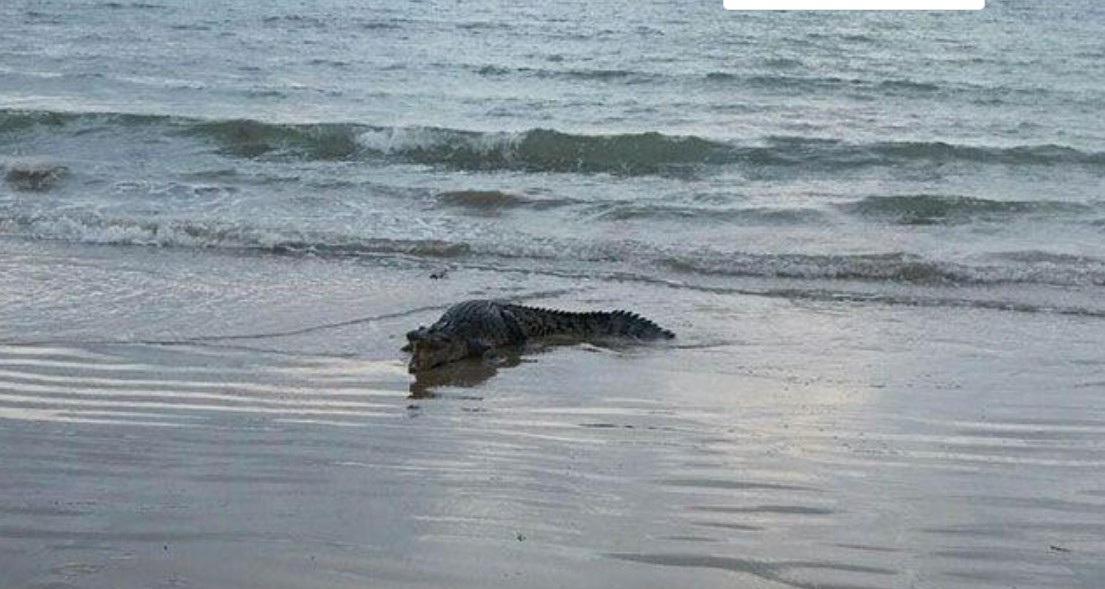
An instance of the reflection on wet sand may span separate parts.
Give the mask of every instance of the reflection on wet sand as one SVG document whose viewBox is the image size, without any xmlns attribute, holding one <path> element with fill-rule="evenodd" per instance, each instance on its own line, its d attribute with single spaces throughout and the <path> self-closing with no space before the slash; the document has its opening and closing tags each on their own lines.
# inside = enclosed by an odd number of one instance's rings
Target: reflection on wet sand
<svg viewBox="0 0 1105 589">
<path fill-rule="evenodd" d="M 984 343 L 952 345 L 956 333 L 975 342 L 978 329 L 940 310 L 922 324 L 899 323 L 900 310 L 885 310 L 884 324 L 865 336 L 847 315 L 815 314 L 771 301 L 742 300 L 741 342 L 728 347 L 638 347 L 554 346 L 503 353 L 496 361 L 461 361 L 411 378 L 390 340 L 381 340 L 359 324 L 340 334 L 307 332 L 303 348 L 342 343 L 350 353 L 314 356 L 202 345 L 0 344 L 0 489 L 0 586 L 135 587 L 187 577 L 191 586 L 334 587 L 364 586 L 457 587 L 826 587 L 843 588 L 1101 586 L 1104 416 L 1100 409 L 1100 328 L 1073 322 L 1049 332 L 1050 318 L 1040 318 L 1015 355 L 1000 347 L 1023 322 L 993 323 Z M 1056 349 L 1062 350 L 1063 371 L 1027 361 Z M 956 332 L 928 338 L 934 324 Z"/>
<path fill-rule="evenodd" d="M 891 577 L 897 574 L 895 570 L 882 567 L 875 567 L 816 561 L 789 561 L 775 562 L 738 558 L 689 554 L 609 553 L 608 557 L 619 560 L 672 567 L 707 568 L 719 569 L 748 575 L 802 589 L 814 589 L 828 587 L 824 583 L 803 581 L 788 578 L 788 574 L 791 570 L 806 569 L 870 574 Z"/>
<path fill-rule="evenodd" d="M 497 374 L 500 368 L 510 368 L 522 363 L 522 351 L 518 349 L 503 349 L 492 359 L 469 359 L 450 363 L 417 373 L 414 380 L 410 385 L 410 399 L 435 398 L 434 389 L 451 386 L 468 388 L 478 386 Z"/>
</svg>

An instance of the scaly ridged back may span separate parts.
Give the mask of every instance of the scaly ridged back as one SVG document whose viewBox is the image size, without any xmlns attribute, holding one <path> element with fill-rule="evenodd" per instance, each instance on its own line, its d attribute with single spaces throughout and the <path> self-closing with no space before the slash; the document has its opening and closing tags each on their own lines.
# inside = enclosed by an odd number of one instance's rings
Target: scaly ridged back
<svg viewBox="0 0 1105 589">
<path fill-rule="evenodd" d="M 553 336 L 564 336 L 582 338 L 609 336 L 630 337 L 643 340 L 675 338 L 674 333 L 661 327 L 655 323 L 634 313 L 621 310 L 610 312 L 570 312 L 508 304 L 503 304 L 504 310 L 515 318 L 528 339 Z"/>
<path fill-rule="evenodd" d="M 430 329 L 434 331 L 446 332 L 452 335 L 483 342 L 491 346 L 523 343 L 526 336 L 518 322 L 505 311 L 506 305 L 490 300 L 471 300 L 453 305 Z"/>
</svg>

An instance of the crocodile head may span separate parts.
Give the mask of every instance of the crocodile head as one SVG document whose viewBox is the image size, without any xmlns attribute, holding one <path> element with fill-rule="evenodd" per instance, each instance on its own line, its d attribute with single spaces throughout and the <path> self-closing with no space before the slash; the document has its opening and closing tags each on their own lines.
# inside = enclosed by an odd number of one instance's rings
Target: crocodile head
<svg viewBox="0 0 1105 589">
<path fill-rule="evenodd" d="M 467 357 L 471 352 L 468 339 L 442 331 L 422 327 L 406 334 L 412 356 L 408 366 L 408 371 L 412 374 Z"/>
</svg>

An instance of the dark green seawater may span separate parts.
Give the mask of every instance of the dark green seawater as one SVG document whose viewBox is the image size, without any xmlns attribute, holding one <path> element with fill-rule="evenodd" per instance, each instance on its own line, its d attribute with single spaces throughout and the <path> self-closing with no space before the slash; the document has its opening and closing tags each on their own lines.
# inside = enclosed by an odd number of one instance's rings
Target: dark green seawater
<svg viewBox="0 0 1105 589">
<path fill-rule="evenodd" d="M 999 293 L 954 295 L 960 301 L 1027 303 L 1018 288 L 1076 290 L 1105 285 L 1105 144 L 1102 9 L 1092 2 L 997 2 L 980 13 L 725 13 L 710 3 L 557 3 L 541 7 L 493 3 L 290 3 L 12 2 L 0 8 L 6 31 L 0 42 L 0 161 L 10 179 L 0 193 L 0 234 L 14 238 L 362 256 L 445 257 L 457 265 L 494 263 L 593 274 L 611 270 L 697 285 L 719 281 L 760 291 L 775 279 L 814 279 L 816 292 L 857 290 L 844 282 L 932 285 L 1009 285 Z M 20 169 L 37 166 L 65 168 L 44 187 L 19 181 Z M 1099 313 L 1101 306 L 1081 301 L 1070 311 Z"/>
</svg>

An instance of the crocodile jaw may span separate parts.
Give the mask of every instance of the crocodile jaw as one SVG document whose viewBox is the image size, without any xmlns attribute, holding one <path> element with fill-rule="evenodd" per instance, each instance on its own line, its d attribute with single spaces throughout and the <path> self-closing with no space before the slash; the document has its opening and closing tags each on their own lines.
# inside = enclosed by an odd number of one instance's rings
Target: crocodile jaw
<svg viewBox="0 0 1105 589">
<path fill-rule="evenodd" d="M 409 373 L 414 374 L 451 362 L 467 357 L 469 353 L 467 342 L 458 338 L 437 335 L 429 337 L 414 339 L 410 341 L 412 356 L 408 366 Z"/>
</svg>

